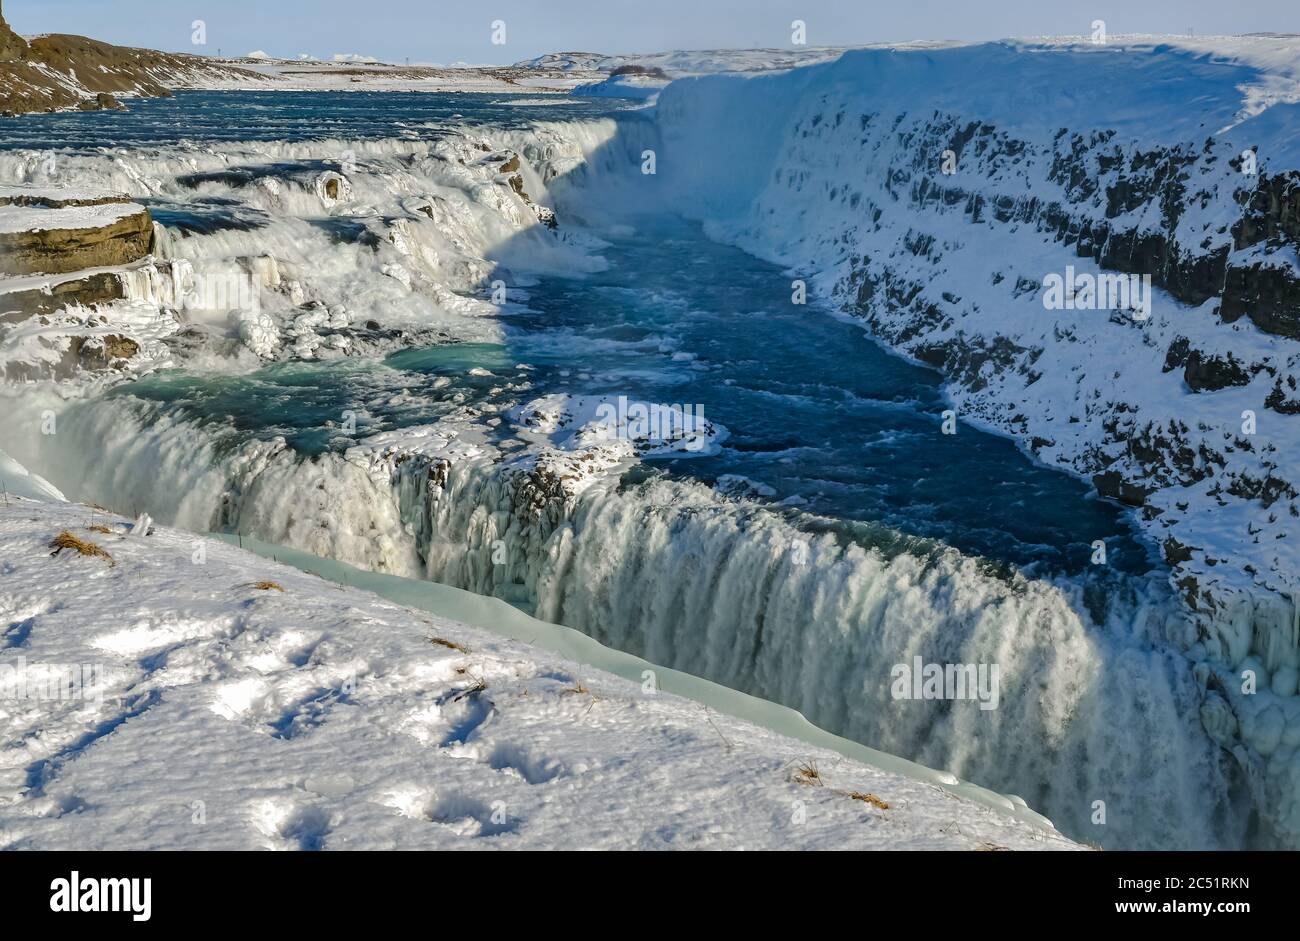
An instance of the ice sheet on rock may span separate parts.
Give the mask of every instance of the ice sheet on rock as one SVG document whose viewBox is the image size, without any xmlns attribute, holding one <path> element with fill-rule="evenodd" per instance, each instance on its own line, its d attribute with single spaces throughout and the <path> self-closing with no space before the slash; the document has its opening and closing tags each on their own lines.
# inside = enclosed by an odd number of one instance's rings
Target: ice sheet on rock
<svg viewBox="0 0 1300 941">
<path fill-rule="evenodd" d="M 2 450 L 0 450 L 0 482 L 3 486 L 3 491 L 7 496 L 28 498 L 32 500 L 49 501 L 62 501 L 66 498 L 58 489 L 38 475 L 33 474 Z"/>
</svg>

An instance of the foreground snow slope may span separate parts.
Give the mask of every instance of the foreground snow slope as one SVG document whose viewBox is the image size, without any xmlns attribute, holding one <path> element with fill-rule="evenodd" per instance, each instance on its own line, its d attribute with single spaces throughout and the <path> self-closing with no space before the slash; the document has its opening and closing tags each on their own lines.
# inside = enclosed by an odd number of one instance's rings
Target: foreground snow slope
<svg viewBox="0 0 1300 941">
<path fill-rule="evenodd" d="M 377 849 L 382 848 L 1068 848 L 1072 845 L 1025 808 L 988 794 L 977 801 L 931 781 L 873 768 L 633 682 L 268 561 L 220 542 L 170 530 L 130 536 L 127 522 L 87 507 L 14 498 L 0 504 L 0 721 L 6 745 L 0 757 L 0 846 L 15 848 Z M 40 698 L 50 677 L 78 667 L 86 679 L 81 700 Z M 49 541 L 64 529 L 101 546 L 112 561 L 67 550 L 52 558 Z M 815 767 L 822 783 L 806 781 L 799 768 Z"/>
</svg>

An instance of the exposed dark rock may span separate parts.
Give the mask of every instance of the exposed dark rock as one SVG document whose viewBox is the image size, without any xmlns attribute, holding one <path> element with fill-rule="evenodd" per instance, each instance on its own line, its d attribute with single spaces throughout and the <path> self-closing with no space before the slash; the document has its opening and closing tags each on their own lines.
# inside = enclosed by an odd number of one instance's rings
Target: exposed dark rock
<svg viewBox="0 0 1300 941">
<path fill-rule="evenodd" d="M 1249 198 L 1242 216 L 1233 229 L 1235 247 L 1240 250 L 1270 239 L 1288 238 L 1300 242 L 1300 170 L 1291 170 L 1284 173 L 1272 175 L 1260 175 L 1256 186 Z"/>
<path fill-rule="evenodd" d="M 1191 548 L 1182 544 L 1176 539 L 1172 537 L 1167 537 L 1163 544 L 1163 553 L 1166 563 L 1173 567 L 1193 559 L 1193 552 Z"/>
<path fill-rule="evenodd" d="M 1100 495 L 1116 500 L 1128 506 L 1139 507 L 1143 505 L 1151 490 L 1147 488 L 1125 481 L 1120 473 L 1116 471 L 1109 471 L 1093 476 L 1093 483 Z"/>
<path fill-rule="evenodd" d="M 96 195 L 69 193 L 65 195 L 46 191 L 25 192 L 21 188 L 5 192 L 0 192 L 0 206 L 12 205 L 16 206 L 49 208 L 84 207 L 126 202 L 129 198 L 124 195 L 107 193 Z"/>
<path fill-rule="evenodd" d="M 1300 340 L 1300 282 L 1287 267 L 1261 264 L 1229 267 L 1225 274 L 1220 315 L 1225 322 L 1233 322 L 1245 315 L 1263 331 Z"/>
<path fill-rule="evenodd" d="M 1172 342 L 1167 352 L 1163 371 L 1167 373 L 1177 369 L 1185 368 L 1190 352 L 1190 342 L 1188 338 L 1180 336 Z"/>
<path fill-rule="evenodd" d="M 117 335 L 74 337 L 72 341 L 72 350 L 82 366 L 88 369 L 97 370 L 119 366 L 121 362 L 136 355 L 140 348 L 138 343 L 128 337 Z"/>
<path fill-rule="evenodd" d="M 86 111 L 109 110 L 124 111 L 128 110 L 126 106 L 119 102 L 113 95 L 106 93 L 100 93 L 93 98 L 87 99 L 78 105 L 79 110 Z"/>
<path fill-rule="evenodd" d="M 1189 351 L 1186 357 L 1184 369 L 1184 380 L 1190 389 L 1196 392 L 1215 391 L 1230 387 L 1249 385 L 1252 378 L 1251 374 L 1231 353 L 1207 355 L 1193 349 Z"/>
<path fill-rule="evenodd" d="M 1296 491 L 1287 481 L 1277 478 L 1270 473 L 1261 480 L 1244 474 L 1234 477 L 1226 489 L 1229 494 L 1248 500 L 1258 500 L 1266 509 L 1283 496 L 1292 500 L 1297 496 Z"/>
<path fill-rule="evenodd" d="M 1264 402 L 1266 407 L 1281 414 L 1290 415 L 1300 414 L 1300 399 L 1297 395 L 1297 383 L 1294 377 L 1288 376 L 1284 381 L 1280 376 Z"/>
</svg>

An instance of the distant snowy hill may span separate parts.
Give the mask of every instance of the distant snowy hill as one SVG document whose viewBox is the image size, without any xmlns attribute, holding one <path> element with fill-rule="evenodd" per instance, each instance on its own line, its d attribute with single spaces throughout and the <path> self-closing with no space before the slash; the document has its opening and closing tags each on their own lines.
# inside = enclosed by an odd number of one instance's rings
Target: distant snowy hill
<svg viewBox="0 0 1300 941">
<path fill-rule="evenodd" d="M 599 53 L 581 52 L 562 52 L 547 54 L 515 63 L 515 68 L 542 69 L 557 69 L 563 71 L 599 71 L 602 67 L 602 63 L 607 61 L 609 57 Z"/>
<path fill-rule="evenodd" d="M 660 70 L 673 78 L 689 76 L 733 72 L 753 73 L 779 71 L 833 60 L 852 47 L 801 47 L 703 50 L 683 50 L 642 54 L 608 55 L 593 53 L 553 53 L 516 63 L 517 68 L 544 69 L 558 68 L 569 71 L 611 72 L 622 67 L 631 66 Z M 942 47 L 947 43 L 904 43 L 898 47 Z"/>
<path fill-rule="evenodd" d="M 780 71 L 833 60 L 843 54 L 847 47 L 793 47 L 784 49 L 738 49 L 675 51 L 648 54 L 604 55 L 593 53 L 553 53 L 516 63 L 516 68 L 533 70 L 556 69 L 583 76 L 584 81 L 575 88 L 575 94 L 589 96 L 652 99 L 672 80 L 683 77 L 725 73 L 753 74 Z"/>
</svg>

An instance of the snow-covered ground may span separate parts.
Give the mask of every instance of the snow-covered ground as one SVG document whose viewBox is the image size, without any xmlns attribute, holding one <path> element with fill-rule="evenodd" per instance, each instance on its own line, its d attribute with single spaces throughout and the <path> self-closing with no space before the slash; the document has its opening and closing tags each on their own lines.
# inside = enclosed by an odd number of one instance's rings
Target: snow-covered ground
<svg viewBox="0 0 1300 941">
<path fill-rule="evenodd" d="M 212 90 L 235 90 L 411 92 L 564 93 L 581 84 L 602 78 L 598 73 L 568 73 L 560 69 L 480 66 L 401 65 L 371 61 L 328 61 L 316 59 L 279 59 L 263 55 L 210 61 L 252 73 L 256 79 L 216 76 L 203 87 Z"/>
<path fill-rule="evenodd" d="M 651 673 L 639 682 L 379 597 L 361 588 L 338 585 L 215 540 L 163 528 L 129 533 L 134 523 L 89 507 L 0 497 L 0 626 L 0 729 L 9 746 L 0 755 L 0 847 L 9 849 L 824 848 L 889 849 L 1068 849 L 1074 845 L 1021 805 L 886 756 L 887 771 L 790 738 L 670 692 Z M 64 530 L 93 543 L 112 558 L 51 551 L 50 541 Z M 499 605 L 501 626 L 536 640 L 550 628 Z M 421 583 L 405 586 L 413 598 L 454 596 L 451 590 Z M 651 666 L 623 657 L 635 677 Z"/>
<path fill-rule="evenodd" d="M 0 234 L 6 234 L 61 229 L 84 229 L 101 228 L 126 218 L 143 212 L 143 207 L 128 202 L 83 206 L 73 206 L 51 209 L 41 207 L 11 206 L 0 206 Z"/>
</svg>

